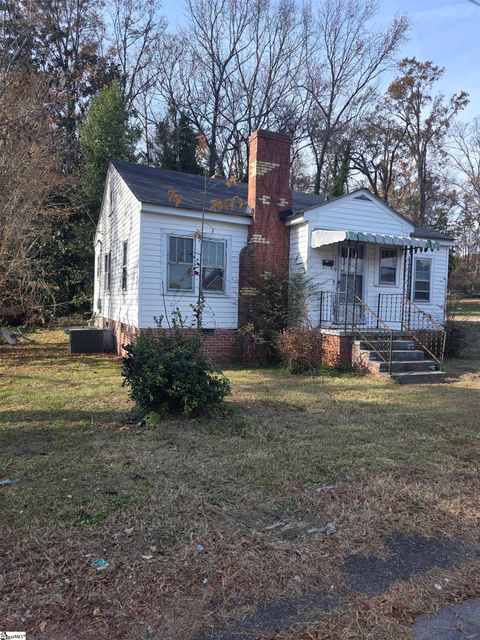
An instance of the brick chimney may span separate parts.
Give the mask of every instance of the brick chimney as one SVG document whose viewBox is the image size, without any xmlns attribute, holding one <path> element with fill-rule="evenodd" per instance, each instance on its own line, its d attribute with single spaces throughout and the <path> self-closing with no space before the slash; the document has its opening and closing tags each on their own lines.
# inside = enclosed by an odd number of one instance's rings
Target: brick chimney
<svg viewBox="0 0 480 640">
<path fill-rule="evenodd" d="M 278 214 L 291 208 L 291 191 L 289 186 L 291 138 L 284 134 L 258 130 L 249 137 L 249 163 L 248 204 L 253 213 L 252 222 L 249 228 L 248 245 L 242 253 L 240 263 L 240 296 L 243 303 L 248 296 L 254 297 L 253 282 L 265 272 L 284 274 L 288 270 L 289 256 L 289 231 Z M 248 305 L 240 304 L 240 325 L 248 321 Z"/>
</svg>

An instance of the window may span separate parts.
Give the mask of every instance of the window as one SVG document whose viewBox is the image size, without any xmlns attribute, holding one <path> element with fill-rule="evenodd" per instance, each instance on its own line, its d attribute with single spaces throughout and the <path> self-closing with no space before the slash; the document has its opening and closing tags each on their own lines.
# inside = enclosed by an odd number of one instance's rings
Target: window
<svg viewBox="0 0 480 640">
<path fill-rule="evenodd" d="M 202 258 L 202 287 L 205 291 L 218 292 L 223 293 L 225 290 L 225 241 L 213 241 L 203 241 Z"/>
<path fill-rule="evenodd" d="M 109 189 L 109 214 L 111 215 L 113 214 L 114 206 L 114 197 L 113 184 L 112 180 L 110 180 Z"/>
<path fill-rule="evenodd" d="M 397 276 L 397 259 L 398 255 L 396 250 L 392 249 L 382 249 L 380 251 L 380 261 L 379 280 L 379 284 L 394 285 L 396 284 Z"/>
<path fill-rule="evenodd" d="M 101 284 L 101 254 L 99 251 L 99 253 L 97 256 L 97 280 L 100 286 Z"/>
<path fill-rule="evenodd" d="M 193 238 L 170 236 L 169 241 L 168 268 L 168 288 L 178 290 L 193 290 Z"/>
<path fill-rule="evenodd" d="M 110 252 L 105 255 L 104 264 L 104 287 L 105 291 L 110 291 L 111 287 L 111 254 Z"/>
<path fill-rule="evenodd" d="M 128 242 L 124 240 L 123 244 L 122 265 L 122 290 L 125 291 L 127 290 L 128 280 L 127 262 L 128 254 Z"/>
<path fill-rule="evenodd" d="M 354 259 L 363 260 L 364 258 L 364 245 L 360 243 L 360 244 L 350 244 L 350 250 L 349 254 L 350 260 L 356 260 Z M 341 259 L 348 259 L 348 245 L 344 244 L 341 247 Z"/>
<path fill-rule="evenodd" d="M 431 259 L 417 258 L 415 261 L 414 286 L 414 301 L 426 302 L 430 302 L 431 280 Z"/>
</svg>

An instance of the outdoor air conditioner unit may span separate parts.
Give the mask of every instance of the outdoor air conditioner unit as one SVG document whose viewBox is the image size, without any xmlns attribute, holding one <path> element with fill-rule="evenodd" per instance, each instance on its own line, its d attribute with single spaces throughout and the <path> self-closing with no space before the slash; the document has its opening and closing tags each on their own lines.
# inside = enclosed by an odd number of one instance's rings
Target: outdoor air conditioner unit
<svg viewBox="0 0 480 640">
<path fill-rule="evenodd" d="M 78 354 L 101 353 L 105 351 L 106 347 L 111 349 L 112 341 L 109 336 L 105 336 L 105 333 L 110 332 L 111 334 L 111 330 L 107 330 L 96 327 L 72 327 L 69 331 L 69 354 Z"/>
</svg>

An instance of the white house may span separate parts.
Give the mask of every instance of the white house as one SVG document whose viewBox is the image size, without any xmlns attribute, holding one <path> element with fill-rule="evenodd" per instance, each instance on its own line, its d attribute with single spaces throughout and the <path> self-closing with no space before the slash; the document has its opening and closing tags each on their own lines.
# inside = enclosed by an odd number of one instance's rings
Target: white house
<svg viewBox="0 0 480 640">
<path fill-rule="evenodd" d="M 337 359 L 344 359 L 342 339 L 376 334 L 393 335 L 401 332 L 419 336 L 429 332 L 441 333 L 446 303 L 450 238 L 434 230 L 418 228 L 364 188 L 336 199 L 289 190 L 290 141 L 287 136 L 258 130 L 251 137 L 248 185 L 115 161 L 109 167 L 101 212 L 95 238 L 94 312 L 96 325 L 113 327 L 119 349 L 140 330 L 156 327 L 155 317 L 168 317 L 177 307 L 188 322 L 193 321 L 200 282 L 206 299 L 203 320 L 207 351 L 216 358 L 232 359 L 238 355 L 237 329 L 248 320 L 248 296 L 254 296 L 252 277 L 266 271 L 282 273 L 302 268 L 319 291 L 308 303 L 310 325 L 320 328 L 331 353 L 333 343 Z"/>
</svg>

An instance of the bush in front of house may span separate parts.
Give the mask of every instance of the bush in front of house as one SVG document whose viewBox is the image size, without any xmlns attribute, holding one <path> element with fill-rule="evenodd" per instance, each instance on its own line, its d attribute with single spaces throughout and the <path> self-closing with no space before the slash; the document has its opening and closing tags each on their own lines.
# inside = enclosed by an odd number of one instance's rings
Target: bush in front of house
<svg viewBox="0 0 480 640">
<path fill-rule="evenodd" d="M 319 331 L 306 326 L 298 325 L 281 331 L 277 334 L 276 341 L 276 349 L 282 364 L 286 367 L 293 373 L 313 373 L 321 367 L 321 335 Z"/>
<path fill-rule="evenodd" d="M 130 395 L 142 411 L 147 412 L 153 411 L 162 416 L 177 414 L 189 416 L 198 415 L 220 404 L 230 392 L 230 385 L 223 373 L 216 371 L 209 359 L 202 352 L 202 342 L 201 335 L 192 331 L 186 331 L 177 326 L 171 330 L 161 330 L 156 333 L 142 332 L 133 344 L 126 346 L 127 355 L 123 363 L 124 384 L 130 388 Z"/>
<path fill-rule="evenodd" d="M 445 349 L 445 357 L 450 358 L 460 358 L 462 355 L 467 342 L 467 330 L 465 326 L 455 321 L 451 320 L 446 322 L 445 327 L 446 334 Z"/>
</svg>

